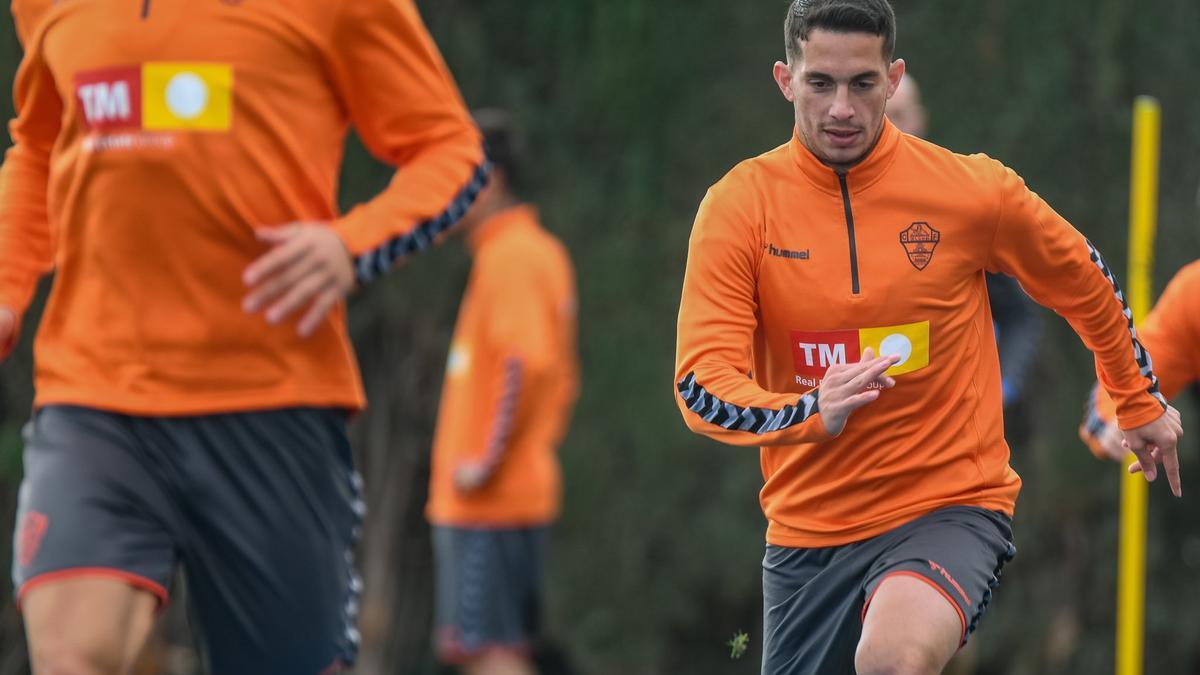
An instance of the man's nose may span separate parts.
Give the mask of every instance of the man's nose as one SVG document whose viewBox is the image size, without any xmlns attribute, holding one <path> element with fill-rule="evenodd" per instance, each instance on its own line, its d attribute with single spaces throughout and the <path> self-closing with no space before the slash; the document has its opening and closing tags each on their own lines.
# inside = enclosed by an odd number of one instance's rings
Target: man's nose
<svg viewBox="0 0 1200 675">
<path fill-rule="evenodd" d="M 830 116 L 837 120 L 848 120 L 854 116 L 854 109 L 850 102 L 849 87 L 839 87 L 836 92 L 830 111 Z"/>
</svg>

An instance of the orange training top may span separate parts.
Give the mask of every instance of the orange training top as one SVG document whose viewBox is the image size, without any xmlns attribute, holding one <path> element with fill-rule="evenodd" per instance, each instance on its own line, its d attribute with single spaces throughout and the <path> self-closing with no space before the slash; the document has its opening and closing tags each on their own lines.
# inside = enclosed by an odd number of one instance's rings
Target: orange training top
<svg viewBox="0 0 1200 675">
<path fill-rule="evenodd" d="M 1138 337 L 1152 356 L 1155 372 L 1160 374 L 1161 389 L 1165 397 L 1172 399 L 1189 384 L 1200 381 L 1200 354 L 1196 351 L 1200 342 L 1200 261 L 1195 261 L 1182 268 L 1171 281 L 1151 311 L 1137 330 Z M 1093 437 L 1114 418 L 1115 406 L 1111 397 L 1099 390 L 1093 390 L 1084 424 L 1080 430 L 1081 436 L 1097 454 L 1104 456 Z M 1122 428 L 1131 428 L 1123 423 Z"/>
<path fill-rule="evenodd" d="M 411 0 L 281 0 L 276 2 L 15 0 L 12 9 L 25 52 L 15 83 L 16 120 L 10 126 L 13 143 L 0 174 L 0 304 L 23 314 L 39 277 L 54 269 L 55 281 L 35 345 L 37 404 L 70 403 L 134 414 L 167 415 L 304 405 L 360 408 L 364 399 L 340 304 L 311 339 L 298 338 L 294 319 L 277 326 L 241 311 L 243 269 L 268 249 L 254 237 L 253 227 L 328 220 L 356 259 L 359 282 L 367 282 L 405 254 L 421 248 L 462 213 L 485 179 L 481 140 Z M 399 167 L 390 185 L 374 199 L 339 217 L 335 203 L 344 142 L 350 124 L 375 156 Z"/>
<path fill-rule="evenodd" d="M 1034 299 L 1063 315 L 1096 354 L 1099 377 L 1119 401 L 1122 419 L 1133 425 L 1161 416 L 1164 406 L 1148 366 L 1138 367 L 1139 350 L 1108 269 L 1086 239 L 1027 187 L 1015 173 L 983 155 L 962 156 L 902 133 L 886 121 L 880 140 L 863 162 L 842 176 L 823 164 L 797 140 L 740 164 L 707 192 L 692 232 L 678 324 L 676 399 L 689 428 L 734 445 L 761 446 L 762 506 L 768 520 L 767 541 L 783 546 L 824 547 L 865 539 L 946 505 L 972 505 L 1011 513 L 1021 481 L 1008 464 L 1009 451 L 1003 436 L 998 358 L 985 289 L 984 270 L 1014 275 Z M 851 416 L 842 434 L 831 439 L 820 421 L 820 381 L 828 364 L 856 361 L 867 346 L 879 354 L 899 354 L 903 359 L 889 370 L 897 385 Z"/>
<path fill-rule="evenodd" d="M 475 258 L 460 310 L 449 355 L 434 439 L 428 517 L 434 524 L 458 526 L 529 526 L 550 523 L 558 514 L 561 501 L 557 450 L 567 428 L 579 381 L 576 348 L 576 296 L 573 268 L 567 252 L 559 241 L 539 226 L 534 208 L 519 205 L 491 217 L 469 235 L 468 244 Z M 454 471 L 467 462 L 492 467 L 490 478 L 477 490 L 462 492 L 454 484 Z"/>
</svg>

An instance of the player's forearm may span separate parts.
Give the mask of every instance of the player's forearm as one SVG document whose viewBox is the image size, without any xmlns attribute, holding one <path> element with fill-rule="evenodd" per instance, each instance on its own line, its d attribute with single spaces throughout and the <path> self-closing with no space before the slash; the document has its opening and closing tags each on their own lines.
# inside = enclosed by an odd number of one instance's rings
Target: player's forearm
<svg viewBox="0 0 1200 675">
<path fill-rule="evenodd" d="M 7 152 L 4 164 L 0 171 L 0 305 L 11 309 L 19 320 L 29 304 L 40 277 L 49 272 L 53 264 L 53 253 L 47 213 L 47 188 L 49 169 L 49 157 L 16 144 Z"/>
<path fill-rule="evenodd" d="M 702 282 L 705 277 L 693 263 L 704 260 L 693 255 L 685 282 L 678 327 L 677 360 L 675 379 L 675 399 L 686 424 L 692 431 L 732 445 L 757 447 L 819 441 L 830 437 L 820 419 L 817 389 L 804 393 L 780 393 L 767 391 L 751 378 L 750 348 L 755 322 L 749 292 L 729 285 L 728 277 L 710 285 Z"/>
<path fill-rule="evenodd" d="M 500 394 L 495 406 L 495 412 L 491 421 L 488 443 L 483 452 L 480 463 L 490 474 L 495 472 L 502 463 L 510 443 L 517 413 L 520 407 L 522 392 L 526 385 L 526 373 L 521 359 L 517 357 L 510 357 L 504 361 Z"/>
<path fill-rule="evenodd" d="M 1123 428 L 1132 428 L 1148 423 L 1161 415 L 1166 405 L 1148 353 L 1136 335 L 1128 305 L 1113 273 L 1093 246 L 1087 243 L 1092 268 L 1083 267 L 1085 273 L 1075 294 L 1078 304 L 1071 313 L 1064 313 L 1076 331 L 1095 354 L 1098 380 L 1113 401 L 1115 414 Z"/>
<path fill-rule="evenodd" d="M 28 306 L 39 278 L 49 272 L 54 264 L 54 244 L 51 232 L 48 206 L 51 154 L 59 136 L 64 107 L 52 74 L 39 49 L 34 47 L 26 52 L 15 78 L 13 102 L 18 116 L 8 125 L 13 144 L 6 153 L 4 163 L 0 170 L 0 304 L 13 310 L 18 322 Z"/>
<path fill-rule="evenodd" d="M 486 183 L 490 168 L 483 155 L 482 146 L 473 127 L 467 125 L 453 134 L 429 144 L 427 148 L 398 170 L 387 188 L 372 200 L 357 207 L 335 222 L 334 226 L 350 253 L 355 257 L 356 275 L 360 283 L 367 283 L 385 272 L 404 258 L 427 248 L 464 215 Z"/>
<path fill-rule="evenodd" d="M 369 282 L 412 253 L 425 249 L 464 214 L 486 182 L 487 172 L 481 137 L 469 115 L 452 78 L 411 0 L 341 0 L 336 11 L 326 52 L 331 79 L 358 135 L 372 155 L 398 168 L 388 188 L 335 222 L 334 227 L 355 259 L 358 283 Z"/>
<path fill-rule="evenodd" d="M 1134 334 L 1131 316 L 1112 269 L 1087 239 L 1024 184 L 1011 170 L 1002 168 L 997 228 L 988 269 L 1013 275 L 1037 302 L 1055 311 L 1065 318 L 1095 356 L 1098 379 L 1117 403 L 1117 413 L 1123 427 L 1140 426 L 1162 415 L 1166 403 L 1158 392 L 1158 384 L 1144 351 Z"/>
<path fill-rule="evenodd" d="M 728 444 L 747 447 L 760 447 L 822 441 L 832 437 L 826 431 L 819 414 L 819 389 L 814 389 L 804 394 L 775 394 L 764 390 L 745 376 L 729 369 L 699 366 L 676 375 L 676 401 L 685 422 L 690 430 Z"/>
</svg>

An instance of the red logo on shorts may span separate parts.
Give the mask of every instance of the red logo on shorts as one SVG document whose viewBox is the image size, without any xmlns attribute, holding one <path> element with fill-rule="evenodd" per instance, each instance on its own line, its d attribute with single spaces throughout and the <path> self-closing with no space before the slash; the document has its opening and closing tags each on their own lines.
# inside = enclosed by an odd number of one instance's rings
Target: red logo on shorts
<svg viewBox="0 0 1200 675">
<path fill-rule="evenodd" d="M 932 570 L 936 571 L 949 582 L 956 591 L 960 594 L 967 605 L 970 606 L 971 602 L 963 589 L 953 577 L 948 572 L 945 568 L 930 559 L 928 562 Z"/>
<path fill-rule="evenodd" d="M 48 519 L 44 514 L 34 511 L 25 512 L 19 527 L 16 539 L 17 556 L 20 566 L 27 567 L 32 564 L 38 552 L 43 538 L 48 526 Z"/>
</svg>

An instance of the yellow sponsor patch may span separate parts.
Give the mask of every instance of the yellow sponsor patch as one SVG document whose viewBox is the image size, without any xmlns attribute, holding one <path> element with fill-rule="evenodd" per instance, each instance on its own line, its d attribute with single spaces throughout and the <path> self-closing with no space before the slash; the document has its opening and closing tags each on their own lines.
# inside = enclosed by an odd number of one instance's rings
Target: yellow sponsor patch
<svg viewBox="0 0 1200 675">
<path fill-rule="evenodd" d="M 894 354 L 900 356 L 901 360 L 885 372 L 889 375 L 898 375 L 922 369 L 929 365 L 929 321 L 885 327 L 860 329 L 859 333 L 860 349 L 865 350 L 868 346 L 879 356 Z"/>
<path fill-rule="evenodd" d="M 229 130 L 232 122 L 232 103 L 233 71 L 229 64 L 185 62 L 155 62 L 142 65 L 142 98 L 143 128 L 147 130 L 186 130 L 219 131 Z"/>
</svg>

